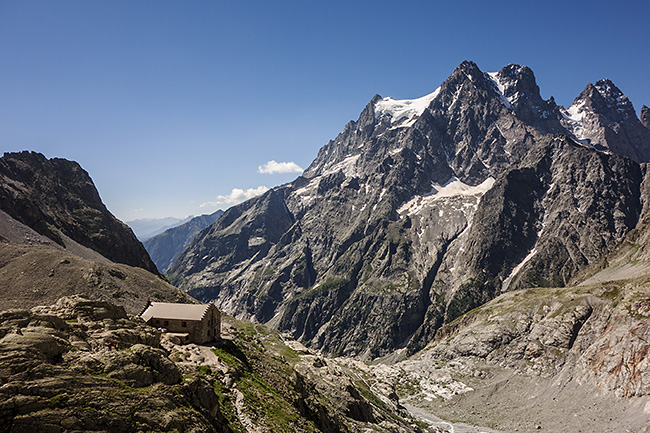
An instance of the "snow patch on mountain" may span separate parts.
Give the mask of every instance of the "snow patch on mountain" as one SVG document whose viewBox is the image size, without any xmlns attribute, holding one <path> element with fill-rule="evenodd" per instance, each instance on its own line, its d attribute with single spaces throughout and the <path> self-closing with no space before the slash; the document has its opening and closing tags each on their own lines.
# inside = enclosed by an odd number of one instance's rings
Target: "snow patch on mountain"
<svg viewBox="0 0 650 433">
<path fill-rule="evenodd" d="M 430 195 L 437 199 L 445 197 L 450 197 L 462 195 L 468 196 L 471 195 L 482 195 L 486 192 L 493 186 L 495 179 L 491 177 L 487 178 L 484 182 L 476 186 L 467 185 L 454 176 L 452 176 L 444 185 L 434 184 L 432 190 L 428 195 Z"/>
<path fill-rule="evenodd" d="M 503 292 L 507 291 L 507 290 L 515 276 L 516 276 L 526 263 L 530 261 L 536 254 L 537 252 L 536 248 L 533 248 L 525 258 L 518 265 L 514 267 L 510 274 L 503 282 L 501 291 Z"/>
<path fill-rule="evenodd" d="M 318 178 L 316 178 L 311 180 L 308 184 L 301 188 L 297 189 L 293 192 L 294 195 L 299 196 L 306 196 L 313 195 L 316 193 L 318 182 Z"/>
<path fill-rule="evenodd" d="M 462 196 L 481 196 L 490 189 L 494 185 L 495 179 L 491 177 L 487 178 L 483 183 L 475 186 L 467 185 L 454 176 L 449 179 L 444 185 L 434 184 L 432 189 L 428 194 L 421 196 L 417 196 L 412 199 L 403 205 L 398 210 L 400 216 L 416 214 L 426 208 L 434 201 L 446 198 Z"/>
<path fill-rule="evenodd" d="M 376 103 L 374 109 L 376 119 L 389 118 L 391 125 L 391 129 L 393 129 L 412 126 L 425 110 L 438 95 L 440 92 L 440 87 L 433 92 L 420 98 L 407 100 L 396 100 L 390 97 L 384 98 Z"/>
<path fill-rule="evenodd" d="M 514 100 L 513 98 L 509 98 L 505 96 L 506 91 L 506 87 L 498 77 L 498 72 L 489 72 L 485 75 L 494 83 L 499 95 L 501 100 L 508 109 L 513 109 L 512 103 Z"/>
<path fill-rule="evenodd" d="M 311 206 L 317 198 L 317 189 L 319 181 L 322 176 L 318 176 L 318 177 L 311 179 L 308 184 L 304 186 L 293 191 L 291 195 L 299 200 L 298 201 L 302 206 L 307 207 Z"/>
<path fill-rule="evenodd" d="M 351 177 L 356 175 L 356 163 L 360 155 L 361 154 L 348 156 L 341 161 L 327 168 L 323 173 L 323 175 L 332 174 L 342 170 L 346 177 Z"/>
<path fill-rule="evenodd" d="M 569 131 L 573 134 L 576 139 L 584 144 L 589 144 L 585 134 L 584 120 L 587 112 L 583 108 L 586 102 L 581 100 L 574 103 L 566 109 L 560 107 L 560 112 L 569 125 Z"/>
<path fill-rule="evenodd" d="M 292 196 L 298 199 L 299 202 L 304 206 L 312 206 L 318 195 L 318 186 L 320 181 L 324 176 L 336 173 L 342 171 L 346 177 L 354 177 L 356 174 L 356 163 L 360 156 L 359 154 L 348 156 L 337 163 L 332 164 L 324 170 L 321 174 L 310 179 L 308 183 L 292 192 Z"/>
</svg>

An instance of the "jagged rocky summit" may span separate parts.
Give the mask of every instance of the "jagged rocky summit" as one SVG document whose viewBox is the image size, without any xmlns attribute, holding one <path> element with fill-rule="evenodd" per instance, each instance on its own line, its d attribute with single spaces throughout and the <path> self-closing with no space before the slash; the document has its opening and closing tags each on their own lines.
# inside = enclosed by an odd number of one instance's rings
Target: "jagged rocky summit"
<svg viewBox="0 0 650 433">
<path fill-rule="evenodd" d="M 306 344 L 332 354 L 377 357 L 404 346 L 413 352 L 429 342 L 441 326 L 506 291 L 527 287 L 566 285 L 585 267 L 602 259 L 636 226 L 647 202 L 646 162 L 650 161 L 650 132 L 646 107 L 639 120 L 630 101 L 609 79 L 588 85 L 568 109 L 541 98 L 533 72 L 526 66 L 508 65 L 496 73 L 484 73 L 473 62 L 463 62 L 441 86 L 429 95 L 411 101 L 375 96 L 355 122 L 350 122 L 338 136 L 321 149 L 312 164 L 296 180 L 227 210 L 216 223 L 200 232 L 173 264 L 167 273 L 177 285 L 203 301 L 215 300 L 222 309 L 239 317 L 261 321 L 288 333 Z"/>
</svg>

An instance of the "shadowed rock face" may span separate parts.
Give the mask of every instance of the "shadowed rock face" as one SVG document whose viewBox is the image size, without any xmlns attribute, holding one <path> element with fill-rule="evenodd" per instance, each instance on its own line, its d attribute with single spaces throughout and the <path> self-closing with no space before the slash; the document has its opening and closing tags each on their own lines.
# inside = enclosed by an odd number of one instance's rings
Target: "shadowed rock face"
<svg viewBox="0 0 650 433">
<path fill-rule="evenodd" d="M 416 351 L 430 340 L 441 325 L 506 291 L 526 286 L 564 285 L 577 271 L 608 253 L 636 224 L 641 210 L 642 168 L 637 161 L 648 161 L 650 140 L 628 101 L 612 83 L 603 81 L 589 86 L 568 110 L 542 98 L 530 68 L 510 64 L 497 73 L 485 74 L 472 62 L 463 62 L 435 92 L 418 100 L 400 101 L 375 96 L 354 123 L 350 122 L 338 136 L 321 149 L 313 162 L 297 180 L 228 210 L 218 222 L 201 232 L 168 270 L 171 277 L 182 289 L 203 300 L 215 300 L 223 309 L 239 317 L 265 322 L 326 353 L 374 357 L 404 346 Z"/>
<path fill-rule="evenodd" d="M 142 268 L 157 274 L 158 272 L 143 246 L 128 227 L 117 219 L 106 209 L 89 175 L 77 163 L 58 158 L 48 159 L 41 154 L 31 152 L 5 153 L 0 160 L 0 208 L 14 219 L 30 227 L 37 232 L 51 239 L 60 245 L 65 246 L 64 235 L 82 245 L 95 251 L 112 261 Z"/>
</svg>

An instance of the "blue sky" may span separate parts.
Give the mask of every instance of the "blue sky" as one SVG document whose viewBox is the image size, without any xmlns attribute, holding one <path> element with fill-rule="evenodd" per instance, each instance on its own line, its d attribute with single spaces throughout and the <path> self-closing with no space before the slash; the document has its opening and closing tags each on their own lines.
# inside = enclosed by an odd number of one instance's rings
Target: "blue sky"
<svg viewBox="0 0 650 433">
<path fill-rule="evenodd" d="M 569 105 L 588 83 L 608 76 L 630 98 L 638 112 L 643 104 L 650 105 L 650 58 L 647 31 L 650 3 L 642 1 L 451 2 L 429 1 L 137 1 L 12 1 L 0 0 L 0 137 L 4 151 L 32 150 L 77 161 L 89 172 L 109 209 L 121 219 L 196 215 L 227 207 L 230 195 L 243 197 L 248 189 L 260 190 L 293 180 L 298 173 L 272 174 L 260 173 L 270 160 L 306 168 L 321 148 L 359 114 L 375 93 L 400 99 L 419 97 L 435 90 L 462 60 L 474 60 L 483 71 L 495 71 L 509 63 L 526 64 L 534 70 L 544 98 L 554 96 L 560 105 Z"/>
</svg>

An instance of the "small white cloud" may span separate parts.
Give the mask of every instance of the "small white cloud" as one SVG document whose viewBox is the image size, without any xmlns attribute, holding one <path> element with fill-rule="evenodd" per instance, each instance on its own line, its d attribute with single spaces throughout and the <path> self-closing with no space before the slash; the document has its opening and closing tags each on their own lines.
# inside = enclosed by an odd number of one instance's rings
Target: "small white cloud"
<svg viewBox="0 0 650 433">
<path fill-rule="evenodd" d="M 298 173 L 302 173 L 303 169 L 295 163 L 293 161 L 289 162 L 276 162 L 275 160 L 271 160 L 265 164 L 258 167 L 258 173 L 265 174 L 277 174 Z"/>
<path fill-rule="evenodd" d="M 238 188 L 232 189 L 231 193 L 227 195 L 218 195 L 215 201 L 209 202 L 205 202 L 200 205 L 201 208 L 208 207 L 215 207 L 223 205 L 227 205 L 229 206 L 234 205 L 264 193 L 270 188 L 264 186 L 260 186 L 256 188 L 250 188 L 245 190 Z"/>
</svg>

